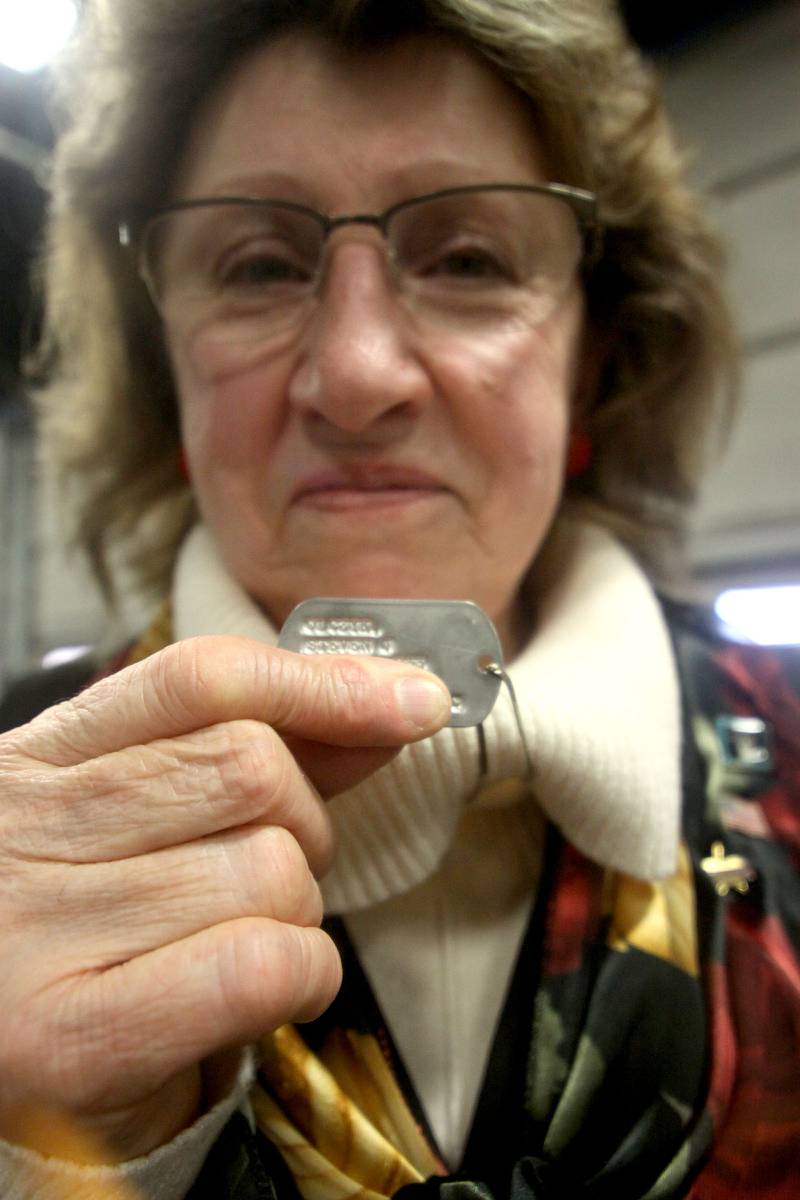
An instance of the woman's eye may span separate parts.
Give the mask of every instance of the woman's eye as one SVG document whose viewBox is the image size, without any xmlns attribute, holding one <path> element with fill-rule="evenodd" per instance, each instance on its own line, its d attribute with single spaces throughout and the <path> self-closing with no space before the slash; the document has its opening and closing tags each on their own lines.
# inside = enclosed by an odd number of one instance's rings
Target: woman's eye
<svg viewBox="0 0 800 1200">
<path fill-rule="evenodd" d="M 513 279 L 514 273 L 500 255 L 488 249 L 472 247 L 450 249 L 440 254 L 429 265 L 423 273 L 429 276 L 457 280 L 495 282 L 507 282 Z"/>
<path fill-rule="evenodd" d="M 217 271 L 218 284 L 222 287 L 266 288 L 287 284 L 306 284 L 311 278 L 311 271 L 295 258 L 283 253 L 255 252 L 245 255 L 237 255 L 220 264 Z"/>
</svg>

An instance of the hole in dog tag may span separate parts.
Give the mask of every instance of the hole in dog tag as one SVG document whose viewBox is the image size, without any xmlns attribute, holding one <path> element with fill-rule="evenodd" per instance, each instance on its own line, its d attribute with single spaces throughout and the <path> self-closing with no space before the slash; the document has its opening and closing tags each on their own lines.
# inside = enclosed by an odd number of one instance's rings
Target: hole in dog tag
<svg viewBox="0 0 800 1200">
<path fill-rule="evenodd" d="M 452 698 L 450 726 L 474 726 L 484 720 L 494 705 L 502 680 L 481 663 L 503 664 L 498 634 L 488 616 L 474 603 L 467 601 L 331 598 L 316 598 L 301 602 L 289 615 L 280 633 L 278 647 L 304 654 L 370 655 L 403 661 L 436 674 L 446 683 Z"/>
</svg>

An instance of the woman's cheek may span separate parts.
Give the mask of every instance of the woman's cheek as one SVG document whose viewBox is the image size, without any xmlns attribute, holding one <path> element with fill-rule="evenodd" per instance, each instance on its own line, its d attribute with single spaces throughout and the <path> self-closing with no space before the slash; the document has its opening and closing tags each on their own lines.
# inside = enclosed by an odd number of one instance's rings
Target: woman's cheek
<svg viewBox="0 0 800 1200">
<path fill-rule="evenodd" d="M 550 345 L 537 339 L 535 352 L 531 353 L 529 333 L 526 345 L 500 349 L 487 348 L 470 363 L 469 369 L 465 370 L 463 360 L 452 371 L 449 393 L 469 397 L 465 412 L 465 427 L 471 433 L 477 449 L 497 462 L 502 470 L 514 465 L 548 475 L 550 467 L 560 463 L 569 425 L 570 397 L 570 375 Z"/>
<path fill-rule="evenodd" d="M 175 351 L 185 363 L 190 363 L 197 380 L 206 384 L 223 384 L 274 365 L 275 361 L 286 353 L 288 341 L 265 343 L 263 338 L 255 336 L 250 340 L 244 340 L 217 326 L 199 324 L 183 328 L 175 335 Z"/>
<path fill-rule="evenodd" d="M 185 445 L 191 461 L 195 454 L 211 459 L 230 468 L 245 469 L 253 464 L 255 458 L 266 454 L 277 438 L 282 417 L 274 371 L 260 364 L 252 369 L 230 373 L 220 373 L 208 370 L 206 360 L 196 354 L 176 359 L 175 368 Z"/>
</svg>

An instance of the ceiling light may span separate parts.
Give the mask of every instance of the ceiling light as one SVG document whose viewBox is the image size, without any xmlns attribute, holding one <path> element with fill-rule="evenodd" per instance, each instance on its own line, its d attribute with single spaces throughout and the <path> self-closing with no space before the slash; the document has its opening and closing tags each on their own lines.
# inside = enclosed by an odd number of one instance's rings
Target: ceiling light
<svg viewBox="0 0 800 1200">
<path fill-rule="evenodd" d="M 733 632 L 755 643 L 763 645 L 800 645 L 800 584 L 730 589 L 719 595 L 714 606 L 716 614 Z"/>
<path fill-rule="evenodd" d="M 11 0 L 0 0 L 0 62 L 16 71 L 28 73 L 38 70 L 53 58 L 66 42 L 75 24 L 77 14 L 74 0 Z"/>
</svg>

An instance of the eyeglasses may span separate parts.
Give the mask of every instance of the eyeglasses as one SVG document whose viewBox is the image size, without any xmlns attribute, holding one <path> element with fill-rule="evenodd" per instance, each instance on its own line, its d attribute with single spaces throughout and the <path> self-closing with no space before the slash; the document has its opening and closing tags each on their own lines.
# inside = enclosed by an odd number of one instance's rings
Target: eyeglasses
<svg viewBox="0 0 800 1200">
<path fill-rule="evenodd" d="M 598 255 L 600 235 L 593 194 L 561 184 L 535 185 L 504 183 L 455 187 L 405 200 L 378 214 L 348 214 L 331 217 L 303 205 L 278 199 L 234 197 L 183 200 L 156 211 L 138 229 L 130 222 L 119 226 L 120 241 L 135 248 L 140 272 L 162 317 L 170 324 L 202 330 L 207 337 L 229 345 L 270 339 L 301 323 L 311 313 L 323 283 L 331 235 L 347 226 L 374 228 L 383 237 L 388 272 L 400 298 L 421 321 L 455 330 L 519 318 L 535 326 L 548 319 L 570 288 L 582 263 Z"/>
</svg>

